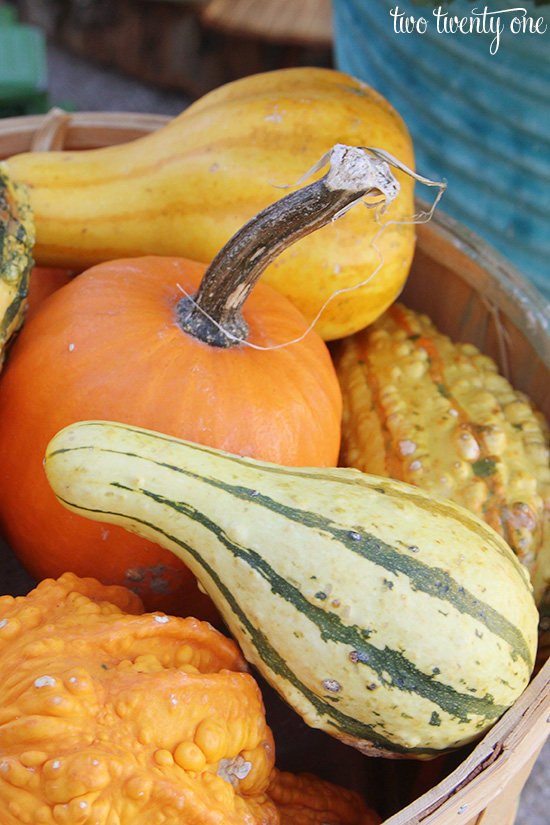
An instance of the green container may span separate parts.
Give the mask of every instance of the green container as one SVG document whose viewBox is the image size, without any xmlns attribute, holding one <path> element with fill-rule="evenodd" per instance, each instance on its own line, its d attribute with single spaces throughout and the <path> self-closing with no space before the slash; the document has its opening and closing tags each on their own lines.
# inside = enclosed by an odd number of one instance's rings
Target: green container
<svg viewBox="0 0 550 825">
<path fill-rule="evenodd" d="M 43 113 L 49 108 L 47 89 L 47 67 L 45 37 L 41 30 L 31 25 L 17 23 L 4 5 L 0 10 L 0 117 L 15 116 L 28 114 Z"/>
</svg>

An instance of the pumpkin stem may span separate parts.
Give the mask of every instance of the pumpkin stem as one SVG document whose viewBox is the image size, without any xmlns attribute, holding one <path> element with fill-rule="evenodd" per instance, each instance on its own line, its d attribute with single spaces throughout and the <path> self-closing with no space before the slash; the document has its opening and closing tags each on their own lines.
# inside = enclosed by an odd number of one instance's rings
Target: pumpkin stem
<svg viewBox="0 0 550 825">
<path fill-rule="evenodd" d="M 177 318 L 182 330 L 211 345 L 226 348 L 243 342 L 248 336 L 248 326 L 242 314 L 242 307 L 250 292 L 265 269 L 277 256 L 293 243 L 337 218 L 366 195 L 381 195 L 386 206 L 398 194 L 399 186 L 386 161 L 367 153 L 364 149 L 337 144 L 314 168 L 313 172 L 330 159 L 330 168 L 322 178 L 280 199 L 255 216 L 230 239 L 210 264 L 195 295 L 182 297 L 177 306 Z"/>
</svg>

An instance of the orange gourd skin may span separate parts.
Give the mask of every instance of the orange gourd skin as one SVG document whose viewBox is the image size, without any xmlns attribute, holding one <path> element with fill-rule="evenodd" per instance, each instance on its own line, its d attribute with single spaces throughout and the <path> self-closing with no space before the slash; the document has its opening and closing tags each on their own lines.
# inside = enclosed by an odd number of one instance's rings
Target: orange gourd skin
<svg viewBox="0 0 550 825">
<path fill-rule="evenodd" d="M 336 794 L 334 785 L 311 774 L 294 774 L 274 768 L 271 775 L 268 791 L 270 797 L 277 805 L 280 817 L 280 825 L 379 825 L 382 820 L 374 810 L 364 804 L 363 800 L 358 798 L 357 793 L 350 790 L 338 787 Z"/>
<path fill-rule="evenodd" d="M 74 277 L 74 273 L 69 270 L 57 268 L 34 267 L 31 273 L 27 299 L 27 308 L 25 318 L 26 321 L 33 317 L 39 307 L 48 296 L 67 283 Z"/>
<path fill-rule="evenodd" d="M 158 614 L 144 614 L 139 598 L 124 588 L 105 585 L 67 573 L 57 580 L 45 580 L 26 597 L 0 596 L 0 655 L 2 723 L 0 727 L 0 820 L 3 825 L 19 825 L 23 822 L 50 825 L 89 823 L 96 825 L 254 825 L 302 824 L 371 825 L 379 821 L 359 795 L 314 778 L 303 778 L 276 771 L 273 735 L 267 724 L 260 690 L 234 642 L 204 622 Z"/>
<path fill-rule="evenodd" d="M 68 512 L 55 499 L 42 468 L 46 445 L 57 431 L 72 422 L 94 417 L 138 425 L 240 454 L 289 465 L 334 466 L 337 462 L 340 438 L 341 394 L 328 348 L 317 333 L 308 333 L 301 342 L 268 351 L 242 345 L 225 349 L 210 346 L 181 331 L 175 321 L 175 306 L 183 292 L 194 293 L 206 267 L 183 259 L 145 257 L 101 264 L 83 273 L 49 297 L 15 341 L 0 382 L 0 522 L 6 540 L 33 578 L 57 577 L 68 569 L 82 576 L 95 576 L 104 582 L 129 586 L 142 597 L 147 608 L 216 620 L 217 616 L 209 599 L 198 591 L 194 578 L 173 554 L 118 527 L 103 525 Z M 243 308 L 251 342 L 261 346 L 283 344 L 304 334 L 308 325 L 289 301 L 261 282 L 253 289 Z"/>
</svg>

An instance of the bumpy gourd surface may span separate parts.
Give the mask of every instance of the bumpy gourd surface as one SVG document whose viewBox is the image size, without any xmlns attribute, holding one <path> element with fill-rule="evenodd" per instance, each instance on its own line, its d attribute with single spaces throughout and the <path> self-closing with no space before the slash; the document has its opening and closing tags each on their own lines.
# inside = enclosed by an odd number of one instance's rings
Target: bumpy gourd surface
<svg viewBox="0 0 550 825">
<path fill-rule="evenodd" d="M 45 580 L 26 597 L 0 597 L 0 820 L 3 825 L 79 825 L 181 825 L 297 823 L 292 810 L 301 810 L 307 822 L 340 825 L 372 825 L 379 820 L 357 795 L 313 778 L 309 780 L 274 770 L 273 736 L 265 720 L 261 695 L 235 644 L 204 622 L 167 616 L 161 613 L 143 614 L 140 600 L 125 589 L 66 574 L 57 581 Z M 308 806 L 315 796 L 318 800 L 308 813 Z"/>
<path fill-rule="evenodd" d="M 505 538 L 531 573 L 537 602 L 550 578 L 550 455 L 547 423 L 524 394 L 515 390 L 499 372 L 495 363 L 471 344 L 455 343 L 438 331 L 429 318 L 397 303 L 369 328 L 343 341 L 338 361 L 338 373 L 344 396 L 342 463 L 370 473 L 402 480 L 421 487 L 437 496 L 450 499 L 478 514 Z"/>
<path fill-rule="evenodd" d="M 33 219 L 26 188 L 21 184 L 12 182 L 5 163 L 0 163 L 0 353 L 11 335 L 21 324 L 25 309 L 29 278 L 33 263 L 31 253 L 35 237 Z"/>
</svg>

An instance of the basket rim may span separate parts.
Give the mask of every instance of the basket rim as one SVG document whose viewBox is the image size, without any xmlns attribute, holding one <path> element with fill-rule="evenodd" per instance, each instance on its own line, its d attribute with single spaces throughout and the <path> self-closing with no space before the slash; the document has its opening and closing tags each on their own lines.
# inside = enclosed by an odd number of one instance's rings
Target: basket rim
<svg viewBox="0 0 550 825">
<path fill-rule="evenodd" d="M 93 148 L 94 144 L 105 145 L 125 142 L 142 137 L 168 124 L 173 118 L 167 115 L 151 114 L 136 112 L 90 111 L 68 112 L 55 107 L 45 114 L 19 116 L 0 119 L 0 159 L 5 159 L 12 155 L 32 150 L 36 136 L 57 119 L 63 122 L 64 148 Z"/>
<path fill-rule="evenodd" d="M 456 822 L 455 816 L 465 813 L 467 821 L 479 814 L 502 789 L 505 779 L 520 769 L 525 762 L 542 747 L 550 731 L 550 658 L 513 705 L 484 737 L 465 760 L 443 780 L 405 808 L 384 821 L 383 825 L 445 825 Z M 474 792 L 475 804 L 470 803 L 472 792 Z"/>
<path fill-rule="evenodd" d="M 430 235 L 435 233 L 471 264 L 461 271 L 461 277 L 476 291 L 480 292 L 499 310 L 503 311 L 525 335 L 550 370 L 550 303 L 526 277 L 493 246 L 480 236 L 440 209 L 436 209 L 430 221 L 417 227 L 418 245 L 428 248 L 433 244 Z M 480 270 L 494 277 L 485 279 L 480 283 Z M 425 210 L 429 207 L 421 200 L 417 199 L 418 205 Z"/>
</svg>

